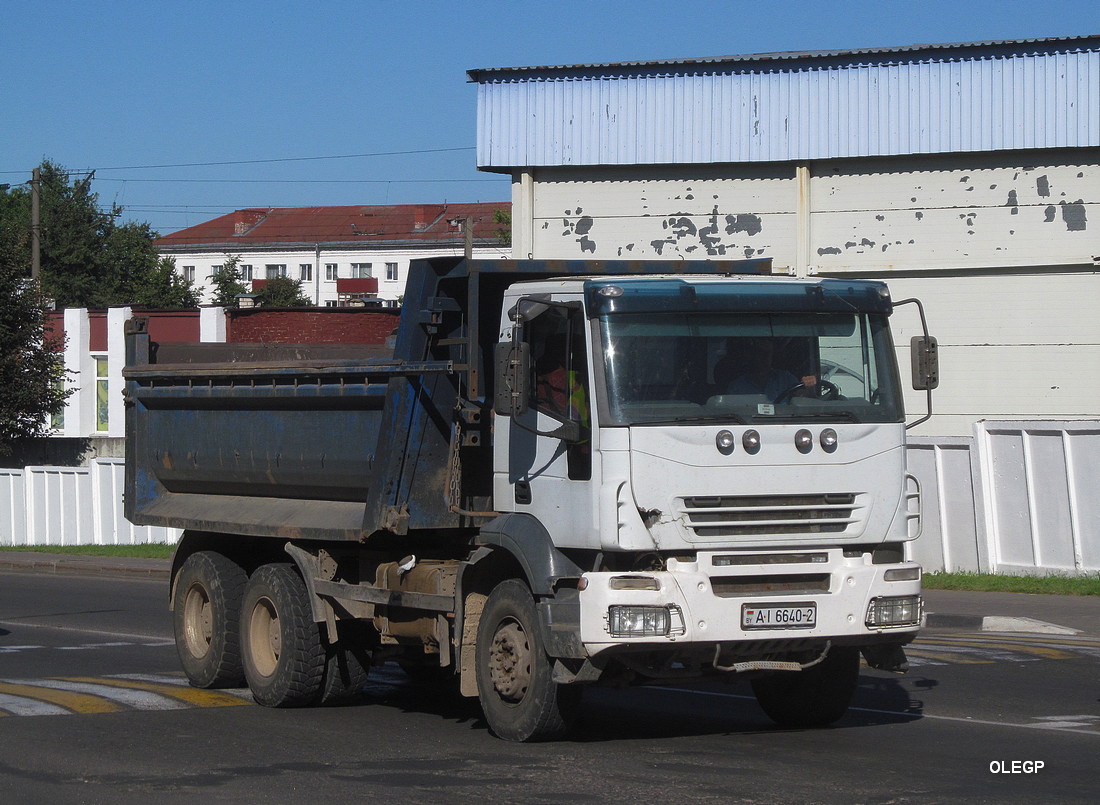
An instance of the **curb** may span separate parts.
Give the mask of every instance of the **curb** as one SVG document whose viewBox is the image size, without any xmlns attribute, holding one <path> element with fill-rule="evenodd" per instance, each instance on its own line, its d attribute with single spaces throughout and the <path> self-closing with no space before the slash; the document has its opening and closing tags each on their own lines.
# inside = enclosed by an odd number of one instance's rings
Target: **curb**
<svg viewBox="0 0 1100 805">
<path fill-rule="evenodd" d="M 1024 617 L 958 615 L 929 613 L 926 619 L 926 627 L 969 629 L 994 632 L 1019 632 L 1040 634 L 1071 635 L 1081 634 L 1082 630 Z"/>
<path fill-rule="evenodd" d="M 0 551 L 0 571 L 40 573 L 63 576 L 82 575 L 99 575 L 118 578 L 146 579 L 159 581 L 168 579 L 170 571 L 170 561 L 155 559 L 130 559 L 119 561 L 106 557 L 84 556 L 63 556 L 40 554 L 21 554 L 17 556 Z"/>
</svg>

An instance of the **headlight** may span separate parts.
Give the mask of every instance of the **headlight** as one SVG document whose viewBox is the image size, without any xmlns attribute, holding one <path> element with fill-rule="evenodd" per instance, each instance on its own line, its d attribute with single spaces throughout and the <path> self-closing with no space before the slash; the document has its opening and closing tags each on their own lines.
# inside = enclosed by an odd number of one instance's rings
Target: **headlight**
<svg viewBox="0 0 1100 805">
<path fill-rule="evenodd" d="M 719 451 L 724 454 L 729 454 L 733 450 L 735 443 L 735 438 L 733 433 L 728 430 L 720 430 L 716 436 L 716 445 Z"/>
<path fill-rule="evenodd" d="M 679 608 L 674 606 L 610 606 L 608 612 L 608 628 L 612 637 L 657 637 L 683 633 L 684 627 Z"/>
<path fill-rule="evenodd" d="M 922 597 L 918 596 L 878 597 L 872 599 L 868 608 L 865 624 L 870 628 L 874 628 L 919 625 L 921 620 L 922 606 Z"/>
<path fill-rule="evenodd" d="M 799 452 L 803 453 L 807 453 L 812 449 L 813 443 L 813 437 L 810 431 L 806 429 L 800 429 L 795 435 L 794 443 Z"/>
</svg>

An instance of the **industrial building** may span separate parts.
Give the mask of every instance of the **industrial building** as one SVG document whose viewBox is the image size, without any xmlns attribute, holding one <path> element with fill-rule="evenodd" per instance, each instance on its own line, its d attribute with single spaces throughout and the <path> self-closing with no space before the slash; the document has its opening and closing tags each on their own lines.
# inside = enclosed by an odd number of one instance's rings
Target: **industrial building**
<svg viewBox="0 0 1100 805">
<path fill-rule="evenodd" d="M 1077 572 L 1100 569 L 1100 511 L 1091 486 L 1100 469 L 1100 131 L 1100 35 L 1068 38 L 941 44 L 840 51 L 790 52 L 667 61 L 476 69 L 467 73 L 477 90 L 479 168 L 512 176 L 513 254 L 541 259 L 690 259 L 771 258 L 774 272 L 801 276 L 866 277 L 887 280 L 895 299 L 919 297 L 940 347 L 940 378 L 932 418 L 910 431 L 909 464 L 924 489 L 924 533 L 915 555 L 926 567 L 1014 572 Z M 903 373 L 909 367 L 909 338 L 920 333 L 919 318 L 912 306 L 895 310 L 892 324 Z M 925 413 L 925 398 L 913 391 L 905 399 L 910 421 Z"/>
</svg>

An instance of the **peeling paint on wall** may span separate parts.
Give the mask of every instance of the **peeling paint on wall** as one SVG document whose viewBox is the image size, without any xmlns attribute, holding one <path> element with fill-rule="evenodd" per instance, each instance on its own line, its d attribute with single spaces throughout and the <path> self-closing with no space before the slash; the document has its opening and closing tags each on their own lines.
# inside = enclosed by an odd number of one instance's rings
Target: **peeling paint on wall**
<svg viewBox="0 0 1100 805">
<path fill-rule="evenodd" d="M 1067 227 L 1067 231 L 1084 231 L 1087 227 L 1086 211 L 1082 199 L 1072 204 L 1062 202 L 1062 217 Z"/>
</svg>

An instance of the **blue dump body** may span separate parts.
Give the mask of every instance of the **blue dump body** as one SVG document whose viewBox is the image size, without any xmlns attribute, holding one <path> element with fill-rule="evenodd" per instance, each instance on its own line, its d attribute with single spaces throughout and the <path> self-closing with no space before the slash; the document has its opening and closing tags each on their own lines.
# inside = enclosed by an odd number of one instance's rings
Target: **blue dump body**
<svg viewBox="0 0 1100 805">
<path fill-rule="evenodd" d="M 504 290 L 515 281 L 577 275 L 679 273 L 767 273 L 770 262 L 476 261 L 447 258 L 415 262 L 411 268 L 393 358 L 326 359 L 320 349 L 314 359 L 231 363 L 157 363 L 141 318 L 128 325 L 126 384 L 127 408 L 126 515 L 132 522 L 244 535 L 359 541 L 379 531 L 400 535 L 429 530 L 437 533 L 470 528 L 477 512 L 491 509 L 491 440 L 492 360 Z"/>
</svg>

